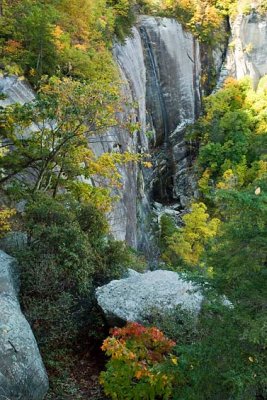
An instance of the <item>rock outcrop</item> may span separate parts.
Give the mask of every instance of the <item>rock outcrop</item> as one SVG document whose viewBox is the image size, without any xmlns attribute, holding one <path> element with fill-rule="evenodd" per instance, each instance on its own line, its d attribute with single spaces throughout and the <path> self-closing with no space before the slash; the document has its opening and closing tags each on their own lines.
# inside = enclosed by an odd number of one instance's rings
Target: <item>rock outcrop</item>
<svg viewBox="0 0 267 400">
<path fill-rule="evenodd" d="M 42 400 L 48 389 L 48 378 L 33 334 L 30 326 L 21 311 L 18 299 L 18 274 L 16 260 L 0 250 L 0 399 L 17 400 Z"/>
<path fill-rule="evenodd" d="M 138 26 L 144 50 L 144 61 L 146 68 L 146 97 L 147 123 L 155 134 L 155 138 L 151 145 L 154 156 L 154 169 L 151 184 L 153 200 L 163 203 L 182 202 L 187 194 L 191 193 L 191 182 L 187 173 L 190 162 L 190 155 L 184 139 L 185 130 L 187 126 L 195 121 L 199 114 L 201 106 L 200 83 L 201 66 L 199 42 L 189 33 L 184 31 L 181 25 L 174 19 L 140 16 Z"/>
<path fill-rule="evenodd" d="M 114 57 L 118 65 L 121 81 L 121 88 L 122 100 L 121 111 L 118 116 L 121 122 L 121 126 L 111 128 L 101 136 L 95 137 L 91 146 L 96 154 L 99 155 L 104 152 L 120 152 L 129 151 L 134 153 L 147 152 L 148 146 L 148 141 L 146 135 L 146 77 L 143 53 L 141 40 L 137 29 L 133 27 L 132 36 L 126 39 L 123 45 L 119 43 L 114 45 Z M 114 204 L 114 208 L 109 216 L 111 230 L 116 239 L 120 240 L 124 240 L 133 247 L 137 248 L 140 241 L 137 234 L 137 202 L 148 204 L 145 193 L 140 194 L 138 179 L 139 170 L 136 164 L 132 163 L 120 167 L 119 166 L 122 188 L 113 194 L 120 196 L 120 200 Z M 139 129 L 132 134 L 127 130 L 126 125 L 139 123 Z"/>
<path fill-rule="evenodd" d="M 230 39 L 227 57 L 223 72 L 225 75 L 229 75 L 239 79 L 249 75 L 252 79 L 255 87 L 256 87 L 261 77 L 267 74 L 267 15 L 261 15 L 252 9 L 249 15 L 245 15 L 241 14 L 231 21 L 231 32 L 232 34 Z"/>
<path fill-rule="evenodd" d="M 4 95 L 4 99 L 0 99 L 0 106 L 4 107 L 11 104 L 16 103 L 23 104 L 32 101 L 34 98 L 34 93 L 25 79 L 21 79 L 15 76 L 0 76 L 0 95 Z"/>
<path fill-rule="evenodd" d="M 141 274 L 134 271 L 130 271 L 130 276 L 124 279 L 119 280 L 115 280 L 104 286 L 97 289 L 96 294 L 98 303 L 104 312 L 108 320 L 111 325 L 120 322 L 130 321 L 141 322 L 148 317 L 150 313 L 156 310 L 164 315 L 164 313 L 172 310 L 179 306 L 184 309 L 196 314 L 200 311 L 203 299 L 200 289 L 191 282 L 185 280 L 177 273 L 165 270 L 157 270 L 152 272 L 148 272 Z"/>
<path fill-rule="evenodd" d="M 121 199 L 115 206 L 110 216 L 111 230 L 117 239 L 126 240 L 130 245 L 144 251 L 147 255 L 153 253 L 149 222 L 150 207 L 151 199 L 164 203 L 175 202 L 185 204 L 192 191 L 191 177 L 187 173 L 190 162 L 190 155 L 184 140 L 184 135 L 187 125 L 195 121 L 199 113 L 201 104 L 200 87 L 200 77 L 201 69 L 199 44 L 190 33 L 184 31 L 181 25 L 173 19 L 144 16 L 140 16 L 137 25 L 132 31 L 132 35 L 126 39 L 124 44 L 114 44 L 114 57 L 119 67 L 122 84 L 122 92 L 124 103 L 120 118 L 123 123 L 129 122 L 138 123 L 139 127 L 133 135 L 123 128 L 111 128 L 98 143 L 94 143 L 93 148 L 97 155 L 105 151 L 129 151 L 143 153 L 153 153 L 153 169 L 149 170 L 132 165 L 120 167 L 120 171 L 122 179 Z M 149 140 L 145 133 L 149 132 Z"/>
</svg>

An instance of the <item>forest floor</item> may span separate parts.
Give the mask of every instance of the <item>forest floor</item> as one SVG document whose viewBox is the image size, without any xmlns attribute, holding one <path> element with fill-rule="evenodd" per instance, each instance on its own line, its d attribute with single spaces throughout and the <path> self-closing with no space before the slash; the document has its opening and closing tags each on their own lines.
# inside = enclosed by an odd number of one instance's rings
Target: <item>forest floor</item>
<svg viewBox="0 0 267 400">
<path fill-rule="evenodd" d="M 100 348 L 100 344 L 91 344 L 82 342 L 80 346 L 77 346 L 77 353 L 73 365 L 65 378 L 66 379 L 55 380 L 53 376 L 51 388 L 45 399 L 46 400 L 108 400 L 103 391 L 99 381 L 100 372 L 104 370 L 106 359 Z M 51 373 L 48 372 L 51 378 Z"/>
</svg>

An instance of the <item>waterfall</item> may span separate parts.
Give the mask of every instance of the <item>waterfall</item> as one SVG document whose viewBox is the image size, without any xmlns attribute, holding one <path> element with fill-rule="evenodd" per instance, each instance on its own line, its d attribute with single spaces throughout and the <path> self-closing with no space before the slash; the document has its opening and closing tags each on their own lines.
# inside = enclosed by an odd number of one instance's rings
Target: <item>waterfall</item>
<svg viewBox="0 0 267 400">
<path fill-rule="evenodd" d="M 147 74 L 148 76 L 148 85 L 151 85 L 151 91 L 148 91 L 147 96 L 151 99 L 154 91 L 156 94 L 154 101 L 154 111 L 152 108 L 152 115 L 156 112 L 157 108 L 159 109 L 159 113 L 161 116 L 161 122 L 160 127 L 156 126 L 156 130 L 162 129 L 162 134 L 164 142 L 166 143 L 168 139 L 169 130 L 168 121 L 168 117 L 165 103 L 160 82 L 160 79 L 153 50 L 149 36 L 147 30 L 145 26 L 141 26 L 139 28 L 144 48 L 148 55 L 147 60 L 147 64 L 146 66 L 147 70 L 151 70 L 151 75 Z"/>
</svg>

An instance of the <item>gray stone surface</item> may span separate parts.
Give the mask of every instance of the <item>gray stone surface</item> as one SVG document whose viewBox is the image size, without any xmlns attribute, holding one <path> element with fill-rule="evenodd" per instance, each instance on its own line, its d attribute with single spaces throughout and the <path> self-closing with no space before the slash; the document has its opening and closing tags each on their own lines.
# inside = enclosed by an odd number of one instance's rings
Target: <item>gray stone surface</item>
<svg viewBox="0 0 267 400">
<path fill-rule="evenodd" d="M 25 79 L 19 78 L 16 76 L 0 76 L 0 93 L 7 97 L 3 98 L 5 99 L 0 99 L 0 106 L 6 106 L 15 103 L 23 104 L 32 101 L 34 98 L 34 93 Z"/>
<path fill-rule="evenodd" d="M 130 122 L 139 123 L 139 128 L 131 135 L 126 129 L 112 128 L 96 143 L 92 145 L 96 155 L 106 151 L 121 151 L 128 150 L 134 152 L 148 153 L 152 151 L 154 168 L 150 170 L 132 164 L 120 168 L 122 188 L 118 193 L 121 197 L 120 201 L 115 204 L 109 218 L 112 232 L 117 239 L 125 240 L 132 246 L 144 251 L 149 258 L 153 258 L 154 250 L 151 224 L 151 215 L 150 201 L 152 196 L 161 202 L 173 200 L 184 204 L 192 191 L 192 183 L 191 178 L 187 172 L 190 161 L 187 148 L 184 141 L 184 135 L 187 125 L 195 121 L 200 109 L 200 74 L 201 70 L 199 44 L 190 34 L 184 31 L 179 23 L 172 19 L 141 16 L 138 21 L 137 27 L 133 28 L 131 37 L 127 38 L 124 44 L 114 44 L 114 57 L 118 64 L 121 77 L 124 104 L 119 117 L 123 123 Z M 146 135 L 146 131 L 150 132 L 150 141 Z"/>
<path fill-rule="evenodd" d="M 157 18 L 149 16 L 143 16 L 139 18 L 138 26 L 143 45 L 145 60 L 147 79 L 147 108 L 151 116 L 157 135 L 157 143 L 162 143 L 167 139 L 164 135 L 168 136 L 171 133 L 181 124 L 187 121 L 192 122 L 198 114 L 200 105 L 200 72 L 201 72 L 199 43 L 190 33 L 186 32 L 176 20 L 167 18 Z"/>
<path fill-rule="evenodd" d="M 149 16 L 140 16 L 138 23 L 138 27 L 143 45 L 146 70 L 146 93 L 148 120 L 156 134 L 153 149 L 155 167 L 153 173 L 151 185 L 154 200 L 164 203 L 181 202 L 181 197 L 190 196 L 192 183 L 188 172 L 191 160 L 184 138 L 186 127 L 194 122 L 199 114 L 201 105 L 200 84 L 201 64 L 199 43 L 190 33 L 186 32 L 176 20 L 165 18 L 157 18 Z"/>
<path fill-rule="evenodd" d="M 191 282 L 185 280 L 177 273 L 165 270 L 158 270 L 151 272 L 147 272 L 142 274 L 131 271 L 129 277 L 119 280 L 115 280 L 104 286 L 96 289 L 96 295 L 98 303 L 106 315 L 108 321 L 112 324 L 118 321 L 130 321 L 143 322 L 142 318 L 149 315 L 149 310 L 153 311 L 155 308 L 164 314 L 167 311 L 174 309 L 179 305 L 184 309 L 192 312 L 196 314 L 200 311 L 203 299 L 200 289 Z"/>
<path fill-rule="evenodd" d="M 21 311 L 18 299 L 18 292 L 19 286 L 16 260 L 0 250 L 0 399 L 17 400 L 42 400 L 48 389 L 48 378 L 33 334 L 30 326 Z"/>
<path fill-rule="evenodd" d="M 267 15 L 261 15 L 252 10 L 249 15 L 245 15 L 239 14 L 231 23 L 231 29 L 232 35 L 230 39 L 227 57 L 222 73 L 222 77 L 221 79 L 228 75 L 236 77 L 238 79 L 249 76 L 253 79 L 254 87 L 256 87 L 261 77 L 267 74 Z"/>
<path fill-rule="evenodd" d="M 6 234 L 5 237 L 0 239 L 0 248 L 4 251 L 9 254 L 14 254 L 15 251 L 20 250 L 27 244 L 27 234 L 23 232 L 19 231 L 11 231 Z"/>
</svg>

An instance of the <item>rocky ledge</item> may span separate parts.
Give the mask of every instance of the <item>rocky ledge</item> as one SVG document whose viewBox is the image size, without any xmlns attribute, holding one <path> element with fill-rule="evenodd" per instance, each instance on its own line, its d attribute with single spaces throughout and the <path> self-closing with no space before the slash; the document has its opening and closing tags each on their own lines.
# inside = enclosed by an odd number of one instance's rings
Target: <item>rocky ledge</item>
<svg viewBox="0 0 267 400">
<path fill-rule="evenodd" d="M 48 378 L 33 334 L 30 326 L 21 311 L 18 299 L 18 273 L 16 260 L 0 250 L 0 399 L 17 400 L 42 400 L 48 389 Z"/>
<path fill-rule="evenodd" d="M 122 322 L 128 321 L 143 322 L 144 317 L 148 316 L 150 311 L 156 310 L 164 313 L 173 310 L 178 306 L 193 313 L 198 314 L 200 310 L 204 298 L 199 287 L 190 282 L 185 280 L 177 273 L 165 270 L 158 270 L 141 274 L 131 270 L 128 277 L 120 280 L 115 280 L 104 286 L 100 287 L 96 290 L 96 295 L 98 303 L 106 315 L 108 322 L 112 325 Z"/>
</svg>

